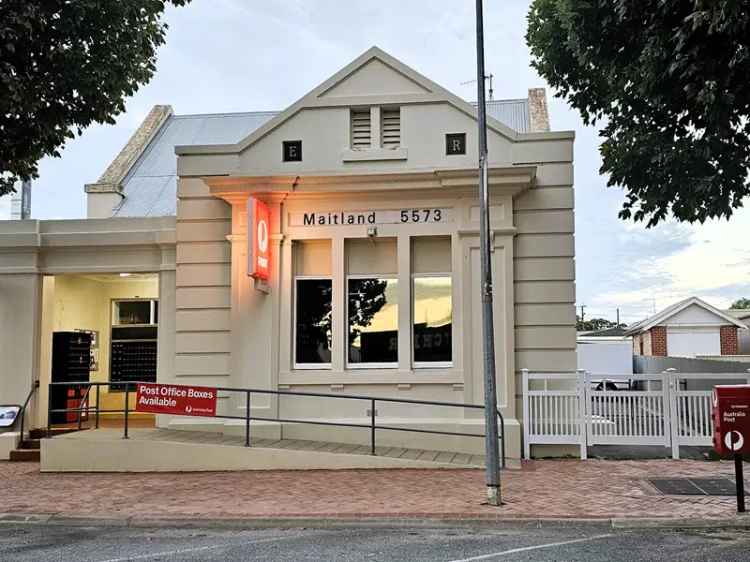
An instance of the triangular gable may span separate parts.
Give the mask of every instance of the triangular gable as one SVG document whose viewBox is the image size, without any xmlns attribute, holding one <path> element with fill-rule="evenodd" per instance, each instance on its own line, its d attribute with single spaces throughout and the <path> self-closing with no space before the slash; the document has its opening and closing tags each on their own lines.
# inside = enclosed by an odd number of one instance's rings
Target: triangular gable
<svg viewBox="0 0 750 562">
<path fill-rule="evenodd" d="M 318 99 L 323 99 L 369 95 L 388 95 L 429 94 L 433 92 L 424 85 L 386 64 L 378 58 L 374 57 L 358 68 L 351 74 L 338 82 L 330 88 L 318 94 Z"/>
<path fill-rule="evenodd" d="M 230 153 L 240 153 L 304 109 L 322 107 L 338 98 L 357 98 L 345 93 L 363 85 L 367 81 L 387 70 L 400 77 L 391 76 L 389 83 L 405 88 L 411 88 L 412 92 L 398 92 L 399 95 L 423 97 L 425 101 L 446 102 L 472 118 L 477 119 L 477 110 L 473 105 L 450 92 L 377 47 L 372 47 L 345 67 L 304 96 L 268 122 L 235 145 L 189 146 L 176 147 L 177 154 Z M 521 135 L 504 124 L 488 116 L 487 121 L 488 128 L 510 140 L 516 140 Z M 368 96 L 358 96 L 364 98 Z"/>
<path fill-rule="evenodd" d="M 711 313 L 725 321 L 727 324 L 731 324 L 740 328 L 746 328 L 747 326 L 739 320 L 732 316 L 696 297 L 692 297 L 669 306 L 660 312 L 634 325 L 628 329 L 626 335 L 631 335 L 646 331 L 655 326 L 660 325 L 689 307 L 695 305 Z"/>
</svg>

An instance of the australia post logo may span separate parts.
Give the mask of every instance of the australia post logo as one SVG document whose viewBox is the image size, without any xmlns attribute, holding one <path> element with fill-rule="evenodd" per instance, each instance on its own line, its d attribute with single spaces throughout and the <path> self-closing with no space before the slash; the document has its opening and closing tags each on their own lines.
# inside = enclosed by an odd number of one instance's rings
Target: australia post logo
<svg viewBox="0 0 750 562">
<path fill-rule="evenodd" d="M 266 204 L 251 196 L 248 201 L 248 236 L 249 248 L 248 257 L 249 261 L 248 266 L 248 274 L 257 279 L 268 280 L 270 276 L 270 245 L 269 241 L 270 233 L 270 213 Z"/>
</svg>

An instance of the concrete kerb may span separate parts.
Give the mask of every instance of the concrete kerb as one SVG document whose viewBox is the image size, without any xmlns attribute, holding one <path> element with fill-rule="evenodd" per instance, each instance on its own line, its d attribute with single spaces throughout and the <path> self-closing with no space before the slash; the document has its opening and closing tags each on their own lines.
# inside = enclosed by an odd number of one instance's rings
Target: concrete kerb
<svg viewBox="0 0 750 562">
<path fill-rule="evenodd" d="M 300 528 L 317 529 L 372 528 L 451 528 L 459 527 L 480 528 L 497 528 L 500 524 L 504 528 L 527 529 L 581 527 L 603 530 L 611 529 L 626 530 L 649 529 L 750 529 L 750 515 L 739 515 L 727 518 L 698 518 L 694 519 L 660 518 L 519 518 L 488 515 L 463 517 L 452 515 L 443 516 L 423 515 L 388 517 L 351 516 L 343 517 L 307 517 L 209 518 L 167 518 L 71 516 L 60 514 L 30 514 L 0 513 L 0 525 L 30 525 L 87 527 L 222 529 L 285 529 Z"/>
</svg>

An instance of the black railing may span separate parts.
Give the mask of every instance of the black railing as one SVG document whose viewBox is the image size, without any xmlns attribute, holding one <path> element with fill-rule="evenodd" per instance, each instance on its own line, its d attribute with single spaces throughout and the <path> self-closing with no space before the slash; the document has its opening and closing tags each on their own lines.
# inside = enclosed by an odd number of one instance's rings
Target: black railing
<svg viewBox="0 0 750 562">
<path fill-rule="evenodd" d="M 370 453 L 376 455 L 376 431 L 395 431 L 474 438 L 484 438 L 485 434 L 381 425 L 376 423 L 376 407 L 378 402 L 383 403 L 403 404 L 484 410 L 484 405 L 460 403 L 345 394 L 321 393 L 275 390 L 220 387 L 213 387 L 217 392 L 245 394 L 245 416 L 218 414 L 211 416 L 200 416 L 222 419 L 245 420 L 245 446 L 250 447 L 250 437 L 251 421 L 266 421 L 273 422 L 370 429 Z M 331 398 L 336 399 L 369 402 L 370 408 L 369 423 L 339 422 L 312 419 L 284 418 L 279 415 L 273 417 L 251 416 L 251 398 L 253 394 L 281 396 Z M 99 427 L 99 413 L 116 413 L 123 414 L 124 439 L 129 438 L 129 400 L 132 388 L 141 383 L 133 381 L 124 383 L 96 382 L 50 382 L 50 396 L 52 387 L 63 386 L 87 387 L 78 408 L 54 409 L 48 407 L 48 435 L 51 435 L 52 413 L 78 413 L 77 420 L 79 428 L 83 425 L 81 421 L 84 411 L 88 417 L 93 409 L 95 415 L 95 427 Z M 124 405 L 122 409 L 100 409 L 100 386 L 124 386 Z M 500 424 L 501 466 L 505 468 L 505 426 L 503 417 L 498 409 L 497 414 Z M 96 388 L 96 402 L 93 408 L 87 402 L 92 387 Z"/>
<path fill-rule="evenodd" d="M 19 419 L 20 431 L 20 436 L 22 442 L 24 439 L 24 433 L 25 415 L 29 404 L 33 396 L 39 387 L 41 385 L 37 379 L 33 384 L 31 389 L 28 394 L 20 410 L 18 415 Z"/>
</svg>

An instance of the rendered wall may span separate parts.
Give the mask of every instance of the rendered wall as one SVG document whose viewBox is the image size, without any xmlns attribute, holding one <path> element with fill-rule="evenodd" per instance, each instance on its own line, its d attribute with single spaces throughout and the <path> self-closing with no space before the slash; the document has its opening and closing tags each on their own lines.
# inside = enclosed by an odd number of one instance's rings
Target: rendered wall
<svg viewBox="0 0 750 562">
<path fill-rule="evenodd" d="M 178 186 L 178 206 L 175 287 L 175 340 L 174 373 L 172 380 L 164 377 L 164 382 L 216 386 L 231 386 L 231 296 L 231 246 L 227 238 L 231 231 L 231 207 L 224 202 L 210 195 L 207 185 L 198 179 L 180 179 Z M 220 403 L 222 409 L 226 399 L 222 397 Z"/>
<path fill-rule="evenodd" d="M 576 347 L 574 210 L 572 141 L 522 143 L 514 147 L 516 163 L 536 162 L 537 168 L 537 181 L 534 187 L 518 196 L 514 201 L 514 224 L 517 230 L 514 240 L 514 272 L 516 400 L 517 411 L 521 412 L 521 380 L 520 369 L 528 369 L 533 372 L 573 372 L 577 367 Z M 560 162 L 546 163 L 553 158 Z"/>
<path fill-rule="evenodd" d="M 423 398 L 482 403 L 478 209 L 476 194 L 476 122 L 470 107 L 395 63 L 375 61 L 348 68 L 291 107 L 287 121 L 285 112 L 237 146 L 194 148 L 178 152 L 180 207 L 178 211 L 178 296 L 187 282 L 188 260 L 198 241 L 226 252 L 228 244 L 219 244 L 226 236 L 231 244 L 231 267 L 223 260 L 192 269 L 212 296 L 192 317 L 182 313 L 178 297 L 178 373 L 180 331 L 215 332 L 217 351 L 201 368 L 209 380 L 232 380 L 242 385 Z M 456 220 L 445 232 L 427 225 L 378 225 L 377 235 L 398 238 L 399 275 L 408 275 L 408 236 L 423 233 L 450 235 L 453 241 L 454 333 L 457 340 L 452 368 L 420 370 L 411 368 L 407 354 L 396 369 L 346 370 L 343 359 L 332 359 L 331 370 L 301 372 L 292 368 L 291 241 L 298 237 L 332 240 L 333 295 L 344 291 L 344 238 L 367 236 L 364 228 L 322 227 L 300 232 L 285 223 L 291 212 L 321 210 L 404 209 L 414 205 L 451 208 Z M 499 403 L 513 424 L 520 412 L 519 369 L 553 372 L 576 370 L 573 168 L 573 135 L 569 133 L 539 133 L 520 135 L 501 127 L 489 131 L 489 165 L 510 174 L 512 169 L 535 171 L 535 178 L 492 182 L 493 264 L 496 287 L 495 312 Z M 248 195 L 256 192 L 272 209 L 272 268 L 269 294 L 257 290 L 246 274 L 247 231 L 245 205 Z M 401 141 L 398 150 L 351 151 L 349 119 L 351 107 L 371 106 L 371 115 L 397 104 L 401 109 Z M 333 408 L 311 403 L 294 407 L 296 415 L 364 418 L 366 405 L 338 405 Z M 474 423 L 474 413 L 422 413 L 404 408 L 388 411 L 393 416 L 455 419 L 457 423 Z M 444 134 L 466 132 L 466 155 L 446 156 Z M 282 162 L 282 141 L 302 140 L 302 162 Z M 344 342 L 345 310 L 334 306 L 333 342 Z M 212 193 L 232 204 L 231 236 L 228 227 L 229 209 L 207 204 Z M 273 414 L 276 400 L 259 399 L 258 408 Z M 409 334 L 399 332 L 399 348 L 410 345 Z M 400 174 L 435 174 L 426 181 Z M 225 291 L 219 282 L 231 277 L 231 291 Z M 201 354 L 193 343 L 181 353 Z M 379 124 L 374 119 L 371 134 L 377 140 Z M 441 177 L 457 180 L 465 183 L 441 184 Z M 408 303 L 408 278 L 402 289 Z M 228 316 L 231 335 L 224 333 Z M 219 306 L 214 312 L 205 309 L 211 304 Z M 228 359 L 230 376 L 222 368 Z"/>
<path fill-rule="evenodd" d="M 599 342 L 583 341 L 577 343 L 577 363 L 578 369 L 586 370 L 594 375 L 627 375 L 633 373 L 633 360 L 632 343 L 629 339 L 620 341 L 603 341 Z"/>
<path fill-rule="evenodd" d="M 22 405 L 38 373 L 39 341 L 41 313 L 40 306 L 41 302 L 42 280 L 41 276 L 36 274 L 0 274 L 0 403 Z"/>
</svg>

